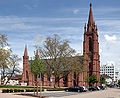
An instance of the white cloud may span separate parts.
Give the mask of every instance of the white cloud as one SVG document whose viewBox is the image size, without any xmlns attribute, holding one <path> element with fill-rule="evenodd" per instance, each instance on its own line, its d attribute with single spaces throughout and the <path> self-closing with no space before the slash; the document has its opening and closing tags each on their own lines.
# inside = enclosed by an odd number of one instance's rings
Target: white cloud
<svg viewBox="0 0 120 98">
<path fill-rule="evenodd" d="M 6 50 L 12 49 L 8 46 L 4 47 L 5 51 Z"/>
<path fill-rule="evenodd" d="M 115 65 L 115 62 L 113 61 L 107 61 L 106 64 L 111 65 Z"/>
<path fill-rule="evenodd" d="M 42 35 L 38 35 L 34 38 L 34 42 L 37 43 L 41 43 L 45 41 L 46 37 Z"/>
<path fill-rule="evenodd" d="M 21 23 L 19 24 L 15 24 L 11 25 L 11 28 L 14 29 L 29 29 L 33 27 L 23 24 L 25 23 Z"/>
<path fill-rule="evenodd" d="M 100 55 L 102 53 L 102 49 L 99 49 Z"/>
<path fill-rule="evenodd" d="M 74 9 L 73 12 L 75 14 L 77 14 L 79 11 L 79 9 Z"/>
<path fill-rule="evenodd" d="M 116 41 L 117 39 L 118 38 L 114 35 L 110 36 L 108 35 L 104 35 L 105 39 L 108 41 Z"/>
</svg>

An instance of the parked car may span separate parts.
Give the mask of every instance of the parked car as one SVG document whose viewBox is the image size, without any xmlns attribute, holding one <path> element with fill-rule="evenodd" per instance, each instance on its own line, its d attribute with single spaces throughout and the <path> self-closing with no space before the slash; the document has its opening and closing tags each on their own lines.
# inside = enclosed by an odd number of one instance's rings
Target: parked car
<svg viewBox="0 0 120 98">
<path fill-rule="evenodd" d="M 88 90 L 87 87 L 83 86 L 82 86 L 84 91 L 86 92 Z"/>
<path fill-rule="evenodd" d="M 84 92 L 84 90 L 85 92 L 84 87 L 76 86 L 74 87 L 66 88 L 65 91 L 71 91 L 80 92 Z"/>
<path fill-rule="evenodd" d="M 91 86 L 90 88 L 89 86 L 89 91 L 93 91 L 97 90 L 97 88 L 93 86 Z"/>
<path fill-rule="evenodd" d="M 95 86 L 96 90 L 100 90 L 100 87 L 99 86 Z"/>
<path fill-rule="evenodd" d="M 99 86 L 100 89 L 103 90 L 106 88 L 103 86 Z"/>
</svg>

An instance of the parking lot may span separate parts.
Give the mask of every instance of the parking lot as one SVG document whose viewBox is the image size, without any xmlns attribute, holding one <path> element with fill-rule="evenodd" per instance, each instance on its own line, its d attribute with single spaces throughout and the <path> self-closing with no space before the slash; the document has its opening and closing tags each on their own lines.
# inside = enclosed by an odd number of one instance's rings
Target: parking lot
<svg viewBox="0 0 120 98">
<path fill-rule="evenodd" d="M 53 92 L 45 92 L 44 91 L 43 96 L 48 96 L 52 98 L 57 98 L 55 97 L 64 98 L 120 98 L 120 89 L 116 88 L 108 88 L 105 90 L 95 91 L 89 92 L 91 91 L 85 92 L 67 92 L 63 91 Z"/>
<path fill-rule="evenodd" d="M 43 94 L 41 95 L 45 96 L 49 97 L 47 96 L 52 97 L 62 97 L 75 95 L 86 93 L 88 92 L 81 92 L 83 93 L 78 92 L 80 93 L 76 92 L 70 92 L 60 91 L 56 91 L 54 92 L 43 92 Z"/>
</svg>

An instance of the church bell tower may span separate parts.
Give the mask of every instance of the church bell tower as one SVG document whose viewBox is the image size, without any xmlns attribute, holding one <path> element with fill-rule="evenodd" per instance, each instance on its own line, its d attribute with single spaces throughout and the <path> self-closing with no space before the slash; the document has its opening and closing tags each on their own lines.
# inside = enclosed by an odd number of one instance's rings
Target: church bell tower
<svg viewBox="0 0 120 98">
<path fill-rule="evenodd" d="M 90 8 L 88 21 L 87 26 L 85 23 L 84 31 L 84 35 L 83 50 L 83 55 L 87 55 L 90 59 L 90 62 L 86 61 L 85 60 L 86 70 L 85 76 L 88 77 L 89 77 L 94 74 L 97 76 L 98 82 L 98 83 L 94 85 L 99 85 L 100 81 L 100 60 L 99 49 L 98 34 L 97 29 L 97 25 L 95 25 L 95 22 L 93 18 L 92 8 L 92 4 L 90 4 Z"/>
</svg>

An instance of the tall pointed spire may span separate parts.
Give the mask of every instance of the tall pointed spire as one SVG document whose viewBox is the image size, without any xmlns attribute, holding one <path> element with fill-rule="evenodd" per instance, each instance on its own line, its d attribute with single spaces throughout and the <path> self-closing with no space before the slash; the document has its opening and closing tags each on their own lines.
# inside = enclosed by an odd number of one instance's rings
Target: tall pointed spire
<svg viewBox="0 0 120 98">
<path fill-rule="evenodd" d="M 90 2 L 90 9 L 89 14 L 88 25 L 93 25 L 94 23 L 93 15 L 92 10 L 92 4 Z"/>
<path fill-rule="evenodd" d="M 36 51 L 36 59 L 40 58 L 39 57 L 38 52 L 38 48 Z"/>
<path fill-rule="evenodd" d="M 36 56 L 38 56 L 38 48 L 36 51 Z"/>
<path fill-rule="evenodd" d="M 28 56 L 27 47 L 27 45 L 25 45 L 25 47 L 24 56 Z"/>
</svg>

